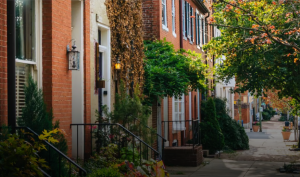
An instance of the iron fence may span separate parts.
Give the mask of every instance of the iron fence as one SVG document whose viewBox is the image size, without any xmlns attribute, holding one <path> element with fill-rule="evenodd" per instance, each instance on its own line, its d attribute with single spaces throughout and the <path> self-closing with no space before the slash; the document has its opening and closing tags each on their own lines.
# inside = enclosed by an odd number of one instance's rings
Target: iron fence
<svg viewBox="0 0 300 177">
<path fill-rule="evenodd" d="M 72 130 L 76 137 L 73 141 L 76 139 L 76 145 L 75 154 L 77 159 L 82 159 L 86 160 L 96 152 L 100 153 L 99 152 L 102 147 L 106 147 L 110 144 L 115 144 L 118 148 L 118 157 L 125 157 L 129 161 L 135 162 L 141 165 L 143 160 L 148 160 L 151 158 L 155 159 L 160 159 L 162 158 L 160 153 L 148 144 L 140 137 L 136 135 L 132 132 L 127 129 L 123 126 L 117 123 L 97 123 L 95 124 L 70 124 Z M 84 132 L 84 137 L 79 135 Z"/>
<path fill-rule="evenodd" d="M 200 145 L 201 144 L 201 140 L 200 121 L 198 120 L 181 120 L 179 121 L 162 121 L 162 132 L 163 137 L 169 141 L 169 146 L 177 147 L 184 146 L 193 146 L 193 148 Z"/>
</svg>

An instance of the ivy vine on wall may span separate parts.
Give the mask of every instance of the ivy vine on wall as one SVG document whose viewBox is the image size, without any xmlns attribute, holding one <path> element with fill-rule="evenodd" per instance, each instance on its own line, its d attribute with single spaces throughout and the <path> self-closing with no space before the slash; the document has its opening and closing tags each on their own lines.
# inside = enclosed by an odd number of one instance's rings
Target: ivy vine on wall
<svg viewBox="0 0 300 177">
<path fill-rule="evenodd" d="M 110 25 L 111 32 L 112 66 L 119 60 L 121 64 L 121 70 L 119 76 L 121 80 L 125 81 L 127 88 L 130 86 L 134 89 L 134 85 L 139 84 L 140 91 L 142 91 L 144 79 L 143 60 L 144 56 L 143 49 L 143 42 L 142 19 L 142 0 L 106 0 L 105 4 Z"/>
</svg>

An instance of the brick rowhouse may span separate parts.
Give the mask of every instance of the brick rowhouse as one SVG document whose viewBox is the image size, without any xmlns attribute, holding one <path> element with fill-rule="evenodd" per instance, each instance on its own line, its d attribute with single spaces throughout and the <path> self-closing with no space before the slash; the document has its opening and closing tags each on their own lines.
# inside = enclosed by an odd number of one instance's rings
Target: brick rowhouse
<svg viewBox="0 0 300 177">
<path fill-rule="evenodd" d="M 35 10 L 36 18 L 41 20 L 36 20 L 34 24 L 36 29 L 35 33 L 41 33 L 40 37 L 31 40 L 41 41 L 36 44 L 37 50 L 41 49 L 41 54 L 38 60 L 42 63 L 40 69 L 37 63 L 36 65 L 37 71 L 41 78 L 41 84 L 37 79 L 38 84 L 43 89 L 44 97 L 48 110 L 53 110 L 54 121 L 59 120 L 60 122 L 60 128 L 65 130 L 68 147 L 68 155 L 71 156 L 72 150 L 72 133 L 69 125 L 72 123 L 72 71 L 68 70 L 67 45 L 71 45 L 72 35 L 72 0 L 53 0 L 45 1 L 37 0 L 33 2 L 38 4 Z M 7 124 L 8 120 L 8 106 L 7 102 L 8 98 L 7 89 L 7 75 L 8 71 L 7 66 L 7 39 L 7 11 L 7 0 L 0 2 L 0 85 L 0 124 Z M 90 88 L 90 12 L 90 0 L 85 0 L 83 3 L 83 35 L 83 48 L 79 51 L 83 53 L 83 66 L 79 66 L 84 69 L 83 76 L 83 94 L 84 98 L 82 108 L 83 106 L 84 118 L 83 116 L 84 123 L 90 123 L 91 119 Z"/>
<path fill-rule="evenodd" d="M 210 1 L 203 3 L 203 1 L 197 0 L 143 0 L 143 22 L 144 40 L 161 40 L 165 39 L 174 45 L 175 50 L 182 48 L 186 50 L 191 50 L 202 54 L 203 61 L 211 67 L 213 66 L 213 60 L 205 61 L 206 55 L 202 49 L 202 45 L 195 39 L 196 35 L 196 29 L 197 31 L 195 17 L 190 21 L 194 21 L 191 26 L 192 30 L 189 35 L 193 34 L 193 40 L 184 35 L 183 28 L 183 20 L 185 19 L 182 6 L 188 3 L 188 7 L 193 9 L 192 16 L 197 12 L 205 22 L 205 34 L 203 34 L 203 38 L 205 38 L 205 43 L 212 39 L 213 35 L 213 28 L 207 25 L 211 11 L 208 10 L 208 6 L 213 2 Z M 192 119 L 200 118 L 197 110 L 201 108 L 198 104 L 198 98 L 201 103 L 201 92 L 199 98 L 196 91 L 192 91 L 189 95 L 184 95 L 184 106 L 185 112 L 184 114 L 185 120 L 189 120 L 190 114 Z M 188 138 L 192 135 L 190 134 L 184 135 L 184 131 L 172 132 L 172 124 L 168 124 L 168 136 L 167 138 L 169 142 L 168 145 L 171 146 L 174 139 L 176 139 L 179 146 L 184 145 L 184 142 L 181 137 Z M 161 121 L 164 119 L 164 107 L 167 106 L 167 120 L 170 121 L 174 120 L 172 104 L 173 104 L 173 98 L 169 97 L 167 101 L 168 105 L 164 105 L 164 101 L 161 102 Z M 152 127 L 157 129 L 157 121 L 158 117 L 157 112 L 157 105 L 152 105 Z M 163 8 L 164 2 L 166 6 L 166 20 L 164 20 Z M 213 81 L 209 80 L 206 82 L 211 89 Z M 175 14 L 175 30 L 173 27 L 174 22 L 172 21 Z M 189 123 L 185 124 L 186 129 L 189 129 Z M 157 148 L 157 144 L 154 144 L 154 148 Z M 162 134 L 164 134 L 163 126 L 162 128 Z M 197 34 L 200 35 L 200 30 Z M 173 5 L 175 8 L 171 9 Z M 199 164 L 197 162 L 193 164 Z"/>
</svg>

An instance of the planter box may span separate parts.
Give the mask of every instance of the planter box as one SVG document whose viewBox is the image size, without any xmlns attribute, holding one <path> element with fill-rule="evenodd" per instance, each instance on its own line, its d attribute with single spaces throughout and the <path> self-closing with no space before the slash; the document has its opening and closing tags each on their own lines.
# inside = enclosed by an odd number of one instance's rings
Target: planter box
<svg viewBox="0 0 300 177">
<path fill-rule="evenodd" d="M 291 132 L 289 131 L 287 132 L 282 132 L 283 140 L 289 140 Z"/>
<path fill-rule="evenodd" d="M 105 81 L 103 80 L 99 80 L 101 81 L 96 81 L 96 88 L 105 88 Z"/>
<path fill-rule="evenodd" d="M 255 125 L 252 126 L 254 132 L 258 132 L 258 131 L 260 127 L 261 126 Z"/>
</svg>

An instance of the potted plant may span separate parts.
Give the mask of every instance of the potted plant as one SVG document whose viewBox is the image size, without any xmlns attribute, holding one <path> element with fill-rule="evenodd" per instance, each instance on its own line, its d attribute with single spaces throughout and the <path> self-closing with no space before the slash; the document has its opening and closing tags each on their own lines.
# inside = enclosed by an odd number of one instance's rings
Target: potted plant
<svg viewBox="0 0 300 177">
<path fill-rule="evenodd" d="M 282 132 L 283 140 L 289 140 L 290 135 L 291 133 L 290 129 L 289 129 L 285 127 L 282 129 Z"/>
<path fill-rule="evenodd" d="M 256 121 L 255 121 L 252 126 L 252 128 L 254 132 L 258 132 L 258 131 L 260 127 L 260 123 Z"/>
</svg>

